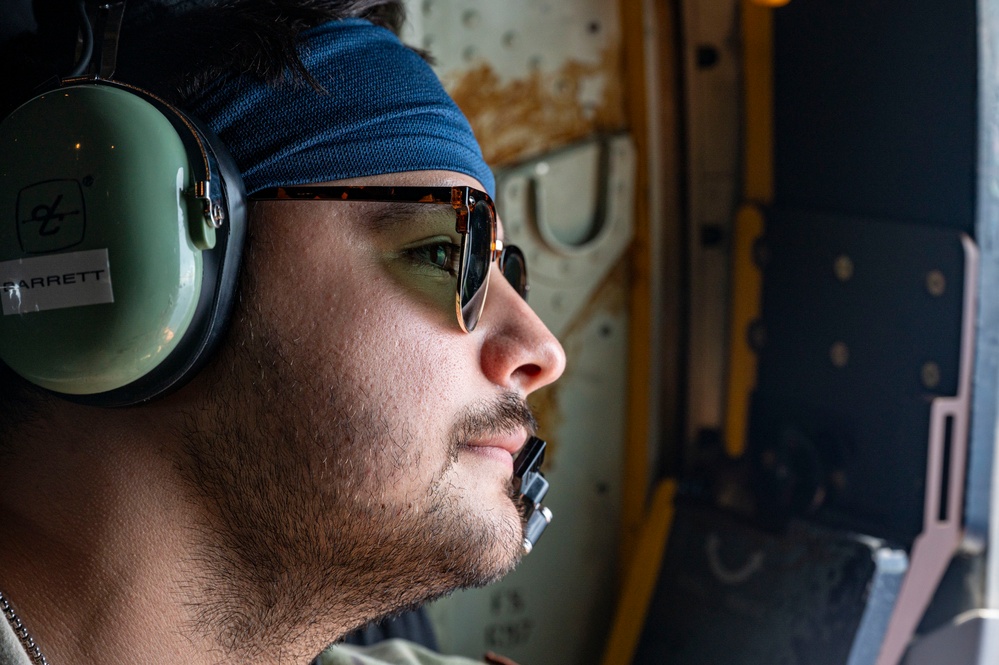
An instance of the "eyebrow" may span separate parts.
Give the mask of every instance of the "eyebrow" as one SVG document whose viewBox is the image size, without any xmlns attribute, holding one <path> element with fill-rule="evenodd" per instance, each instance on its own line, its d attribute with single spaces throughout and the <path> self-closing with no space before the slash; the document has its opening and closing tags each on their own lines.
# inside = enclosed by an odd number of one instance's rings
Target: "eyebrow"
<svg viewBox="0 0 999 665">
<path fill-rule="evenodd" d="M 423 222 L 427 225 L 439 221 L 440 217 L 445 217 L 455 221 L 455 211 L 449 206 L 437 203 L 379 202 L 374 205 L 374 210 L 365 213 L 365 219 L 371 229 L 379 233 L 390 232 L 405 224 L 411 224 Z M 435 214 L 431 218 L 431 213 Z"/>
</svg>

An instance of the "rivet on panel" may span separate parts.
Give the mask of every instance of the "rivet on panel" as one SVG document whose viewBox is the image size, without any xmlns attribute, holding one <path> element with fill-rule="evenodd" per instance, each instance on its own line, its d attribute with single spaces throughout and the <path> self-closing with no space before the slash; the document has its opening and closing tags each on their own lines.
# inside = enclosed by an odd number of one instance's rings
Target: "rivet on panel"
<svg viewBox="0 0 999 665">
<path fill-rule="evenodd" d="M 476 28 L 479 24 L 480 20 L 480 16 L 478 12 L 474 10 L 466 10 L 462 17 L 463 24 L 468 28 Z"/>
<path fill-rule="evenodd" d="M 433 9 L 434 5 L 434 0 L 425 0 L 422 4 L 422 12 L 426 15 L 431 13 Z"/>
<path fill-rule="evenodd" d="M 930 361 L 923 364 L 921 371 L 921 379 L 924 387 L 930 389 L 936 388 L 940 382 L 940 369 L 937 363 Z"/>
<path fill-rule="evenodd" d="M 557 311 L 561 311 L 563 307 L 563 300 L 561 296 L 556 294 L 552 298 L 551 304 L 553 310 Z"/>
<path fill-rule="evenodd" d="M 514 48 L 518 45 L 519 39 L 518 34 L 514 31 L 507 31 L 502 38 L 502 42 L 505 48 Z"/>
<path fill-rule="evenodd" d="M 697 46 L 695 59 L 698 69 L 709 69 L 717 65 L 720 59 L 720 53 L 717 47 L 707 44 Z"/>
<path fill-rule="evenodd" d="M 847 282 L 852 278 L 854 271 L 854 264 L 848 255 L 841 255 L 834 261 L 834 272 L 838 280 L 842 282 Z"/>
<path fill-rule="evenodd" d="M 849 363 L 849 348 L 844 342 L 838 341 L 833 344 L 830 349 L 830 359 L 833 365 L 838 368 L 843 368 Z"/>
<path fill-rule="evenodd" d="M 535 167 L 535 174 L 539 176 L 543 176 L 547 174 L 550 170 L 550 165 L 546 162 L 539 162 Z"/>
<path fill-rule="evenodd" d="M 477 49 L 473 46 L 469 46 L 464 49 L 463 54 L 463 58 L 467 63 L 475 59 L 477 55 Z"/>
<path fill-rule="evenodd" d="M 713 247 L 719 247 L 723 245 L 725 236 L 724 229 L 720 224 L 705 224 L 700 229 L 700 242 L 701 246 L 706 248 Z"/>
<path fill-rule="evenodd" d="M 926 277 L 926 288 L 929 293 L 934 296 L 942 296 L 946 289 L 946 279 L 943 273 L 938 270 L 931 270 Z"/>
</svg>

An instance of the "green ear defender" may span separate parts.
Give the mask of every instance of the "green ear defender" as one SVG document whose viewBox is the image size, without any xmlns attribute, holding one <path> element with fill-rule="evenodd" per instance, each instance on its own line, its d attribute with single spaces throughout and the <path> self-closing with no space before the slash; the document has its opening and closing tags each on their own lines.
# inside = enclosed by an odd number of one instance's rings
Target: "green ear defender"
<svg viewBox="0 0 999 665">
<path fill-rule="evenodd" d="M 233 300 L 245 228 L 245 195 L 239 173 L 226 151 L 207 130 L 149 93 L 107 80 L 79 80 L 34 97 L 0 122 L 0 359 L 27 381 L 78 402 L 114 406 L 141 403 L 183 385 L 207 360 L 222 335 Z"/>
</svg>

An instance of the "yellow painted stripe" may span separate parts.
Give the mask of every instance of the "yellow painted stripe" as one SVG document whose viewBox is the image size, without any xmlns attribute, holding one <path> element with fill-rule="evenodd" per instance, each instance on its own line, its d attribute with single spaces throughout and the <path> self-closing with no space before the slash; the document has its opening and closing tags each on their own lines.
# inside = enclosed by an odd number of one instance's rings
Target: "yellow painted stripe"
<svg viewBox="0 0 999 665">
<path fill-rule="evenodd" d="M 647 125 L 642 5 L 641 0 L 620 0 L 620 6 L 623 34 L 627 36 L 622 42 L 626 96 L 625 100 L 628 126 L 636 147 L 636 164 L 634 238 L 629 256 L 630 275 L 629 304 L 629 383 L 627 405 L 627 429 L 623 458 L 623 476 L 619 556 L 622 562 L 629 560 L 646 506 L 649 471 L 648 446 L 650 414 L 649 388 L 652 379 L 649 352 L 651 345 L 651 260 L 649 249 L 651 236 L 648 199 L 648 179 L 649 141 Z"/>
<path fill-rule="evenodd" d="M 647 613 L 657 582 L 668 537 L 674 517 L 674 500 L 676 492 L 676 483 L 672 480 L 664 480 L 657 486 L 648 515 L 640 532 L 634 557 L 628 570 L 602 662 L 605 665 L 622 665 L 631 662 L 645 623 Z"/>
<path fill-rule="evenodd" d="M 732 271 L 732 295 L 730 315 L 729 352 L 725 422 L 725 444 L 727 453 L 734 458 L 740 456 L 744 451 L 748 434 L 749 406 L 750 397 L 756 381 L 757 359 L 749 343 L 748 334 L 749 326 L 760 315 L 762 288 L 762 276 L 753 259 L 753 245 L 764 231 L 764 216 L 758 207 L 748 204 L 741 207 L 736 216 L 734 237 L 732 247 L 733 262 Z"/>
<path fill-rule="evenodd" d="M 732 263 L 725 421 L 725 446 L 729 456 L 738 457 L 744 453 L 747 443 L 750 398 L 756 382 L 757 362 L 756 355 L 748 343 L 749 325 L 761 315 L 762 275 L 753 260 L 753 245 L 764 230 L 762 207 L 772 203 L 774 189 L 773 120 L 773 8 L 758 5 L 759 0 L 742 0 L 744 106 L 745 138 L 743 176 L 744 187 L 743 204 L 736 216 L 732 250 Z"/>
</svg>

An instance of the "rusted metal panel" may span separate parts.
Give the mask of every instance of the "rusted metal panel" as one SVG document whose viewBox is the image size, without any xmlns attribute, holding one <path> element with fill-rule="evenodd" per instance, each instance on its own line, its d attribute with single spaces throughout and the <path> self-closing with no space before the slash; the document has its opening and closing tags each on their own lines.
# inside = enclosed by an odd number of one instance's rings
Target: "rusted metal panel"
<svg viewBox="0 0 999 665">
<path fill-rule="evenodd" d="M 505 80 L 492 65 L 485 63 L 445 79 L 449 91 L 468 117 L 483 148 L 487 162 L 498 168 L 537 156 L 596 134 L 618 131 L 625 126 L 621 91 L 620 60 L 617 50 L 605 49 L 596 63 L 568 60 L 553 71 L 545 71 L 538 67 L 523 78 Z"/>
<path fill-rule="evenodd" d="M 621 40 L 617 4 L 591 0 L 554 1 L 536 0 L 510 0 L 501 4 L 469 0 L 412 0 L 409 4 L 409 23 L 404 39 L 430 51 L 446 88 L 469 118 L 489 162 L 495 169 L 565 146 L 595 133 L 620 131 L 625 125 Z"/>
</svg>

